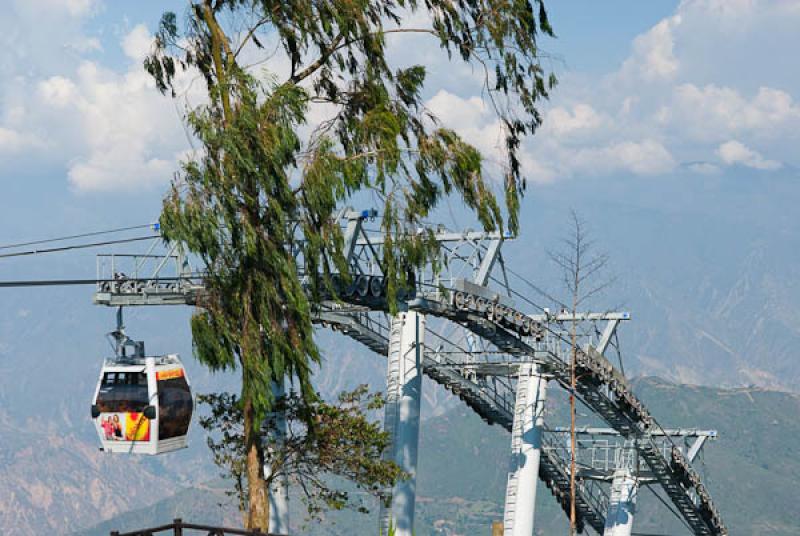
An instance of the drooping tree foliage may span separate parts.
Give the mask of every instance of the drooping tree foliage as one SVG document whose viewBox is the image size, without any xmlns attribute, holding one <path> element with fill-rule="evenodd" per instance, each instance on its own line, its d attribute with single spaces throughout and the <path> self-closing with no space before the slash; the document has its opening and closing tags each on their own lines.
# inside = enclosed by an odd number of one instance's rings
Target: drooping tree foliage
<svg viewBox="0 0 800 536">
<path fill-rule="evenodd" d="M 369 416 L 383 407 L 384 401 L 380 393 L 370 393 L 365 384 L 353 390 L 341 392 L 334 403 L 318 399 L 309 402 L 294 392 L 275 401 L 274 412 L 263 422 L 262 437 L 266 438 L 265 461 L 268 468 L 267 485 L 278 479 L 284 478 L 298 485 L 310 519 L 318 519 L 325 510 L 350 508 L 359 511 L 367 511 L 363 493 L 353 493 L 336 485 L 342 478 L 353 484 L 356 490 L 375 497 L 390 486 L 403 474 L 395 463 L 380 458 L 389 441 L 389 434 L 382 431 L 380 423 Z M 208 433 L 207 443 L 214 455 L 214 461 L 234 483 L 232 494 L 237 499 L 240 509 L 247 510 L 248 490 L 246 479 L 246 452 L 243 436 L 243 414 L 237 396 L 227 393 L 202 394 L 199 401 L 210 410 L 199 422 Z M 279 413 L 286 424 L 284 431 L 274 416 Z M 309 428 L 309 420 L 313 425 L 313 430 Z"/>
<path fill-rule="evenodd" d="M 165 238 L 180 242 L 203 259 L 207 268 L 206 291 L 191 322 L 197 358 L 212 369 L 240 369 L 250 527 L 265 529 L 268 517 L 267 491 L 261 468 L 265 456 L 259 426 L 272 403 L 271 383 L 290 376 L 308 401 L 314 398 L 310 383 L 311 364 L 320 361 L 312 326 L 313 303 L 332 290 L 331 274 L 348 275 L 341 230 L 334 214 L 352 197 L 369 193 L 381 202 L 381 225 L 386 240 L 381 262 L 391 305 L 399 289 L 409 285 L 408 275 L 437 255 L 431 233 L 409 233 L 447 196 L 455 196 L 474 212 L 484 229 L 517 231 L 520 194 L 525 187 L 517 152 L 524 136 L 534 132 L 541 120 L 537 107 L 556 81 L 541 66 L 537 37 L 552 32 L 542 0 L 301 0 L 203 0 L 190 3 L 183 23 L 171 12 L 163 16 L 153 53 L 144 63 L 161 92 L 174 92 L 179 72 L 199 73 L 207 91 L 207 100 L 187 113 L 187 123 L 199 145 L 198 156 L 186 162 L 164 201 L 161 223 Z M 500 181 L 506 209 L 502 211 L 479 151 L 430 116 L 421 100 L 427 71 L 423 63 L 396 67 L 387 61 L 387 41 L 393 33 L 412 33 L 430 35 L 430 53 L 443 48 L 453 62 L 469 62 L 486 74 L 484 91 L 504 128 L 507 159 Z M 260 76 L 275 46 L 288 60 L 287 72 Z M 323 105 L 330 116 L 320 124 L 309 124 L 311 109 Z M 311 277 L 301 284 L 300 269 Z M 409 21 L 428 20 L 416 28 Z"/>
</svg>

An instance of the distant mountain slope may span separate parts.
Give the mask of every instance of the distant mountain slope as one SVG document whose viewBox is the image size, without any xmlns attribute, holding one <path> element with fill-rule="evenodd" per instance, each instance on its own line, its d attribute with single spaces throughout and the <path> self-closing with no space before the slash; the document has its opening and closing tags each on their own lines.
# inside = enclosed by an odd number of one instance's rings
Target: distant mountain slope
<svg viewBox="0 0 800 536">
<path fill-rule="evenodd" d="M 693 426 L 718 429 L 720 438 L 706 445 L 704 456 L 697 463 L 734 536 L 788 536 L 800 533 L 800 519 L 797 515 L 795 490 L 800 474 L 800 396 L 757 389 L 718 389 L 677 385 L 654 378 L 636 380 L 636 390 L 665 426 Z M 489 427 L 467 410 L 458 408 L 425 422 L 422 431 L 419 463 L 417 535 L 471 535 L 488 534 L 492 520 L 501 519 L 509 443 L 509 435 L 497 427 Z M 226 499 L 218 483 L 203 490 L 187 490 L 155 505 L 119 516 L 93 529 L 76 533 L 87 536 L 101 536 L 113 529 L 122 530 L 151 526 L 175 517 L 220 523 L 235 523 L 238 517 L 230 504 L 225 508 L 216 507 Z M 686 534 L 648 490 L 642 490 L 635 528 L 639 533 Z M 298 533 L 316 536 L 342 536 L 352 534 L 377 534 L 375 516 L 337 513 L 328 516 L 325 522 Z M 566 529 L 563 515 L 546 489 L 540 485 L 537 503 L 537 535 L 563 534 Z M 549 424 L 559 424 L 564 407 L 556 390 L 548 411 Z M 294 520 L 298 520 L 299 501 L 294 499 Z"/>
<path fill-rule="evenodd" d="M 657 375 L 676 382 L 732 387 L 752 384 L 796 392 L 800 383 L 800 220 L 796 206 L 800 193 L 800 173 L 789 168 L 770 173 L 731 168 L 724 176 L 699 176 L 687 173 L 657 180 L 628 177 L 578 178 L 530 187 L 523 205 L 521 237 L 504 245 L 505 265 L 554 295 L 560 295 L 559 278 L 546 254 L 564 234 L 569 208 L 575 208 L 585 219 L 600 248 L 609 253 L 618 282 L 593 305 L 600 310 L 615 307 L 631 311 L 634 319 L 619 330 L 628 373 Z M 0 483 L 0 534 L 13 533 L 20 522 L 34 530 L 77 529 L 215 477 L 200 432 L 195 429 L 191 449 L 161 461 L 144 460 L 131 465 L 118 460 L 105 469 L 86 413 L 101 359 L 109 350 L 103 335 L 113 326 L 113 310 L 91 305 L 92 287 L 46 287 L 0 290 L 0 455 L 7 484 Z M 235 377 L 211 374 L 192 360 L 187 307 L 136 309 L 125 314 L 131 336 L 145 339 L 149 352 L 179 352 L 186 360 L 193 386 L 198 393 L 237 388 Z M 385 388 L 385 359 L 369 353 L 355 343 L 320 330 L 327 362 L 317 380 L 326 393 L 367 381 L 375 390 Z M 93 278 L 95 261 L 91 251 L 6 260 L 0 263 L 0 280 Z M 79 496 L 58 492 L 41 502 L 37 490 L 62 482 L 80 482 L 82 487 L 105 475 L 120 483 L 124 465 L 142 473 L 125 491 L 111 484 L 104 488 L 110 508 L 93 507 L 89 494 Z M 119 207 L 116 203 L 105 220 L 97 214 L 74 213 L 60 225 L 65 233 L 119 226 Z M 457 475 L 461 492 L 499 484 L 495 472 L 484 474 L 490 483 L 470 478 L 471 472 L 489 469 L 479 462 Z M 438 389 L 427 389 L 423 416 L 435 416 L 458 403 Z M 468 227 L 472 222 L 455 207 L 430 218 L 456 228 Z M 40 238 L 33 229 L 27 237 L 16 219 L 4 227 L 8 242 Z M 533 288 L 515 283 L 534 303 L 553 306 Z M 745 436 L 762 424 L 742 420 L 738 434 Z M 491 438 L 494 431 L 482 429 L 475 437 Z M 773 467 L 772 453 L 764 451 L 767 465 Z M 116 252 L 131 252 L 130 244 L 116 248 Z M 41 236 L 57 236 L 59 229 L 52 229 Z M 68 511 L 73 523 L 61 526 Z"/>
<path fill-rule="evenodd" d="M 169 475 L 160 476 L 140 463 L 121 463 L 107 456 L 98 455 L 96 448 L 73 435 L 62 435 L 52 428 L 43 434 L 0 426 L 4 438 L 14 437 L 19 443 L 15 445 L 7 443 L 7 438 L 0 447 L 0 507 L 0 532 L 19 536 L 38 535 L 44 532 L 62 534 L 144 505 L 148 505 L 175 492 L 179 487 Z"/>
<path fill-rule="evenodd" d="M 508 266 L 558 297 L 561 281 L 546 253 L 567 231 L 567 211 L 571 206 L 579 212 L 599 250 L 610 254 L 609 275 L 617 277 L 616 283 L 594 301 L 595 308 L 619 307 L 631 312 L 633 320 L 619 331 L 629 371 L 660 376 L 679 382 L 723 386 L 761 385 L 794 392 L 800 385 L 800 237 L 800 215 L 794 205 L 800 197 L 800 173 L 794 168 L 775 173 L 760 173 L 752 170 L 732 169 L 724 176 L 700 177 L 690 174 L 677 174 L 668 180 L 648 181 L 630 178 L 573 180 L 534 190 L 524 217 L 522 237 L 504 247 Z M 529 297 L 545 306 L 548 300 L 522 285 Z"/>
</svg>

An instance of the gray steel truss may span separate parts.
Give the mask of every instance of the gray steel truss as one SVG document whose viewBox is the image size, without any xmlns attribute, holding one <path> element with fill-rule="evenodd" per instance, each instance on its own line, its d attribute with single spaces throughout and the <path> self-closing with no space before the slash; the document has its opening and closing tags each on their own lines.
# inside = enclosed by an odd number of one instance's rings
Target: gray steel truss
<svg viewBox="0 0 800 536">
<path fill-rule="evenodd" d="M 555 314 L 544 308 L 529 313 L 515 303 L 515 297 L 528 302 L 510 283 L 500 247 L 508 237 L 495 233 L 436 230 L 411 230 L 407 232 L 431 232 L 440 245 L 439 269 L 429 266 L 415 274 L 415 288 L 399 300 L 399 309 L 420 312 L 429 318 L 423 362 L 423 372 L 458 397 L 486 421 L 513 430 L 515 381 L 521 364 L 535 363 L 551 380 L 570 390 L 568 329 L 575 323 L 582 338 L 577 358 L 578 380 L 576 396 L 630 444 L 654 485 L 660 485 L 695 535 L 724 535 L 728 532 L 698 472 L 691 466 L 692 450 L 679 447 L 634 394 L 624 375 L 605 357 L 621 322 L 631 319 L 629 313 L 605 312 L 571 314 L 563 311 Z M 352 282 L 321 303 L 314 321 L 357 340 L 380 355 L 387 356 L 389 335 L 388 310 L 381 269 L 383 234 L 367 230 L 364 224 L 375 213 L 344 211 L 346 248 L 350 256 Z M 137 269 L 123 273 L 119 264 L 128 257 L 103 257 L 98 264 L 98 287 L 93 300 L 98 304 L 114 306 L 196 304 L 203 291 L 202 273 L 193 272 L 178 248 L 171 247 L 150 273 L 143 272 L 145 256 L 131 256 Z M 569 464 L 558 444 L 557 433 L 544 433 L 539 476 L 567 512 L 569 508 Z M 598 480 L 579 473 L 576 503 L 582 528 L 586 524 L 602 535 L 609 496 Z M 302 273 L 302 258 L 297 263 L 303 281 L 318 275 Z M 439 318 L 439 329 L 432 325 Z"/>
</svg>

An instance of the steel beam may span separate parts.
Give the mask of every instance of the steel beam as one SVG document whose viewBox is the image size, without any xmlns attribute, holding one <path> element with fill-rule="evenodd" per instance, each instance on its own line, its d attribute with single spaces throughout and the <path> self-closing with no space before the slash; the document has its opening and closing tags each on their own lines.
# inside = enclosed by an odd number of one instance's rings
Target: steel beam
<svg viewBox="0 0 800 536">
<path fill-rule="evenodd" d="M 612 485 L 608 512 L 603 536 L 630 536 L 632 532 L 638 488 L 638 481 L 629 469 L 618 469 L 614 474 Z"/>
<path fill-rule="evenodd" d="M 424 352 L 425 316 L 418 313 L 408 312 L 396 315 L 392 320 L 388 357 L 387 390 L 384 425 L 391 438 L 390 455 L 392 460 L 407 474 L 407 478 L 396 483 L 389 497 L 385 497 L 380 516 L 381 534 L 388 535 L 390 525 L 394 528 L 394 536 L 413 536 L 414 527 L 417 458 L 419 440 L 420 410 Z"/>
<path fill-rule="evenodd" d="M 504 536 L 532 536 L 534 528 L 535 507 L 537 486 L 540 464 L 547 380 L 541 374 L 537 365 L 528 364 L 521 368 L 517 386 L 517 395 L 512 432 L 512 453 L 507 487 L 504 518 Z"/>
<path fill-rule="evenodd" d="M 695 440 L 687 452 L 686 457 L 691 464 L 699 453 L 708 437 L 714 437 L 716 436 L 702 435 L 698 435 Z"/>
<path fill-rule="evenodd" d="M 440 243 L 471 241 L 488 240 L 507 240 L 512 239 L 515 237 L 497 232 L 490 232 L 470 231 L 462 232 L 436 231 L 433 238 Z M 376 246 L 382 246 L 385 241 L 385 236 L 381 235 L 372 236 L 358 239 L 356 243 L 360 246 L 365 246 L 369 245 Z"/>
<path fill-rule="evenodd" d="M 691 428 L 668 428 L 666 429 L 658 429 L 650 431 L 648 434 L 654 437 L 690 437 L 717 438 L 717 430 L 707 430 Z M 616 436 L 621 436 L 620 432 L 612 428 L 583 426 L 585 427 L 576 427 L 576 433 L 583 435 Z M 550 430 L 557 433 L 569 433 L 571 428 L 565 427 L 555 427 Z"/>
<path fill-rule="evenodd" d="M 604 354 L 613 336 L 620 321 L 620 319 L 615 318 L 608 320 L 605 328 L 595 348 L 598 353 L 602 355 Z"/>
<path fill-rule="evenodd" d="M 478 285 L 485 286 L 488 284 L 490 274 L 499 255 L 500 248 L 502 244 L 502 239 L 493 239 L 490 243 L 486 253 L 472 281 Z"/>
</svg>

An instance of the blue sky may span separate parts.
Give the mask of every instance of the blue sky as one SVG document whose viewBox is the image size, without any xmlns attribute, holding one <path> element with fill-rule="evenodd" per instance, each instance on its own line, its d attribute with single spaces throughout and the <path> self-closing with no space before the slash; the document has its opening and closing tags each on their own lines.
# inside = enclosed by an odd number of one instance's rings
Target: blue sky
<svg viewBox="0 0 800 536">
<path fill-rule="evenodd" d="M 562 295 L 559 280 L 544 252 L 557 248 L 569 208 L 576 208 L 586 219 L 619 280 L 602 305 L 630 310 L 635 318 L 624 334 L 629 369 L 687 382 L 796 386 L 790 351 L 751 356 L 749 348 L 794 348 L 798 332 L 798 229 L 800 113 L 800 77 L 795 53 L 800 47 L 800 0 L 551 1 L 550 13 L 559 39 L 542 41 L 562 81 L 544 108 L 545 125 L 523 148 L 523 171 L 529 180 L 519 239 L 503 248 L 509 265 L 556 296 Z M 162 197 L 188 143 L 180 121 L 181 105 L 157 93 L 140 65 L 163 8 L 183 9 L 183 1 L 11 0 L 0 21 L 0 244 L 141 224 L 157 218 Z M 0 395 L 25 397 L 53 374 L 31 375 L 21 384 L 7 370 L 51 367 L 54 340 L 71 362 L 67 377 L 87 393 L 96 379 L 97 357 L 108 350 L 103 334 L 113 325 L 113 311 L 91 305 L 91 287 L 0 290 L 0 383 Z M 406 63 L 424 58 L 432 67 L 426 95 L 428 107 L 491 158 L 499 143 L 496 125 L 483 100 L 473 71 L 449 65 L 424 40 L 408 39 L 392 44 L 393 59 Z M 140 308 L 125 314 L 132 336 L 146 338 L 150 351 L 192 353 L 185 308 Z M 95 277 L 95 250 L 11 259 L 0 259 L 0 280 Z M 187 360 L 201 390 L 219 380 L 206 378 L 193 360 Z M 39 406 L 58 404 L 60 391 L 52 390 Z M 718 340 L 732 341 L 740 353 L 719 350 Z M 268 66 L 279 73 L 285 65 L 279 57 Z M 126 243 L 117 252 L 142 251 Z M 331 360 L 340 357 L 339 348 L 330 346 Z"/>
<path fill-rule="evenodd" d="M 698 181 L 718 180 L 732 173 L 777 174 L 796 171 L 800 123 L 800 75 L 793 56 L 800 43 L 800 1 L 795 0 L 575 1 L 550 3 L 549 10 L 559 39 L 541 42 L 562 82 L 544 109 L 545 125 L 523 148 L 523 171 L 535 188 L 547 188 L 560 182 L 627 177 L 666 181 L 677 175 L 695 176 Z M 0 18 L 0 185 L 4 191 L 0 202 L 0 237 L 8 240 L 50 234 L 68 227 L 70 231 L 139 223 L 157 216 L 160 198 L 189 144 L 179 117 L 184 101 L 173 102 L 157 93 L 140 65 L 163 9 L 185 10 L 184 1 L 12 0 Z M 395 41 L 391 51 L 394 61 L 406 63 L 424 58 L 431 67 L 427 91 L 428 107 L 486 154 L 490 162 L 499 156 L 501 138 L 498 125 L 481 97 L 474 70 L 447 64 L 422 37 Z M 285 63 L 279 56 L 266 67 L 279 73 Z"/>
</svg>

